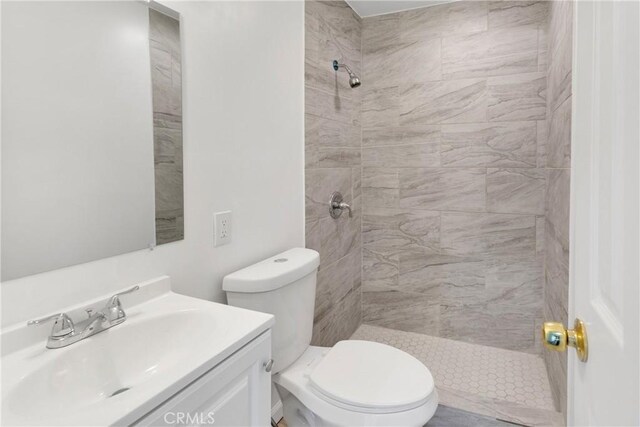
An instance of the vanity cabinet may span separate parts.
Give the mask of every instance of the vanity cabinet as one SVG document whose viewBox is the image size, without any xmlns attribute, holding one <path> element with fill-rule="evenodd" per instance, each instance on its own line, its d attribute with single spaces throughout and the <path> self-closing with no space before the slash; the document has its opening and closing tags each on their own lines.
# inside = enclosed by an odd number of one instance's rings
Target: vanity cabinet
<svg viewBox="0 0 640 427">
<path fill-rule="evenodd" d="M 266 331 L 225 360 L 201 376 L 161 405 L 134 424 L 138 426 L 264 426 L 270 425 L 270 410 L 271 374 L 264 368 L 271 358 L 271 332 Z"/>
</svg>

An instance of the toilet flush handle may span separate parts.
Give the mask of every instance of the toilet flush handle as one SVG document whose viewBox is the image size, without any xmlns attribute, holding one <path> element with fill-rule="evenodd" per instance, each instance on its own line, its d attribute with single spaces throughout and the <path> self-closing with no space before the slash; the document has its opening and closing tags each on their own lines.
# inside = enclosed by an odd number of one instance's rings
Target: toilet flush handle
<svg viewBox="0 0 640 427">
<path fill-rule="evenodd" d="M 266 362 L 264 362 L 263 366 L 266 372 L 271 372 L 273 365 L 274 362 L 273 359 L 270 359 Z"/>
</svg>

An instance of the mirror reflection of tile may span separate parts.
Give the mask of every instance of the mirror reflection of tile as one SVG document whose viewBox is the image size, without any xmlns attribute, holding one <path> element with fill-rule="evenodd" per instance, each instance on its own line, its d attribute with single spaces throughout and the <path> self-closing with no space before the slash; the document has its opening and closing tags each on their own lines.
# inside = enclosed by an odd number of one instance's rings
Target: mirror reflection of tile
<svg viewBox="0 0 640 427">
<path fill-rule="evenodd" d="M 183 174 L 182 149 L 182 119 L 180 22 L 176 19 L 150 8 L 149 19 L 152 92 L 153 96 L 154 170 L 155 168 L 156 245 L 184 239 Z"/>
</svg>

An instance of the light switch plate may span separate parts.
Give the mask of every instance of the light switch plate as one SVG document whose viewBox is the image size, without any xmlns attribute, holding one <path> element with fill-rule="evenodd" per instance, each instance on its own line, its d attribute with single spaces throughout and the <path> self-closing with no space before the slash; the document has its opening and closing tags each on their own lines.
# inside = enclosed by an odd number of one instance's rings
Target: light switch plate
<svg viewBox="0 0 640 427">
<path fill-rule="evenodd" d="M 232 234 L 232 211 L 224 211 L 222 212 L 218 212 L 214 214 L 214 247 L 222 246 L 231 242 Z"/>
</svg>

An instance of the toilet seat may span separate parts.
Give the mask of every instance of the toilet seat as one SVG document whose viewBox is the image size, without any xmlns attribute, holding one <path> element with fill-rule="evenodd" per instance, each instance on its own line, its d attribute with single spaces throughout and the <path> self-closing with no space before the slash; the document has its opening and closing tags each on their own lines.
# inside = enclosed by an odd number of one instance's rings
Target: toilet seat
<svg viewBox="0 0 640 427">
<path fill-rule="evenodd" d="M 339 342 L 331 349 L 309 375 L 309 384 L 320 397 L 343 408 L 369 413 L 395 413 L 415 408 L 425 403 L 433 391 L 434 387 L 433 379 L 427 368 L 418 360 L 409 354 L 390 346 L 374 342 L 353 340 Z"/>
<path fill-rule="evenodd" d="M 398 349 L 379 343 L 360 341 L 342 341 L 332 348 L 310 346 L 294 363 L 273 377 L 274 383 L 278 386 L 286 406 L 286 394 L 290 394 L 323 421 L 309 425 L 366 426 L 423 426 L 433 415 L 437 406 L 438 397 L 430 372 L 421 362 Z"/>
</svg>

